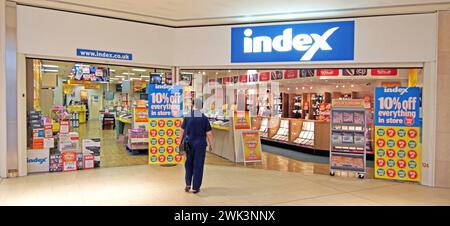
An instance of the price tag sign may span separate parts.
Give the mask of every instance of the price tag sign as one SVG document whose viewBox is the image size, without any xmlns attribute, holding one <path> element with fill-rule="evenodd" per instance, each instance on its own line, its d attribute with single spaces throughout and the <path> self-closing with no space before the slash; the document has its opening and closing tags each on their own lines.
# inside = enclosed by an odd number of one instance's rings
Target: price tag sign
<svg viewBox="0 0 450 226">
<path fill-rule="evenodd" d="M 382 179 L 402 180 L 420 182 L 421 168 L 421 138 L 420 134 L 422 121 L 420 117 L 420 112 L 421 90 L 417 87 L 384 87 L 382 88 L 376 88 L 375 119 L 375 136 L 377 153 L 375 156 L 375 177 Z"/>
</svg>

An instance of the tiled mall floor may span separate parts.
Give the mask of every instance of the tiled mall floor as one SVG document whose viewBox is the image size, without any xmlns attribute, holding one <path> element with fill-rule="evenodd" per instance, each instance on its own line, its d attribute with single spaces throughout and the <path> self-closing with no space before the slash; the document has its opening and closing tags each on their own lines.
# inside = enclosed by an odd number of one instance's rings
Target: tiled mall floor
<svg viewBox="0 0 450 226">
<path fill-rule="evenodd" d="M 182 166 L 169 167 L 151 166 L 146 165 L 96 169 L 67 173 L 51 173 L 31 175 L 27 177 L 6 179 L 0 182 L 0 205 L 7 205 L 450 205 L 450 189 L 431 188 L 413 184 L 367 179 L 362 180 L 351 177 L 332 177 L 324 175 L 259 169 L 207 164 L 205 170 L 205 176 L 203 190 L 200 194 L 185 193 L 183 180 L 184 170 Z"/>
</svg>

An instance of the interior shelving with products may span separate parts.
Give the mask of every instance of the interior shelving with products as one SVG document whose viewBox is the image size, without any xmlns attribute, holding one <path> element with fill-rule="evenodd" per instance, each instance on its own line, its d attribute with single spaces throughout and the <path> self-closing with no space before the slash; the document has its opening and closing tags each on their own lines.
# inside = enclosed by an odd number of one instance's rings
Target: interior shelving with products
<svg viewBox="0 0 450 226">
<path fill-rule="evenodd" d="M 260 132 L 260 136 L 266 138 L 268 137 L 269 125 L 269 118 L 262 118 L 261 125 L 259 130 Z"/>
<path fill-rule="evenodd" d="M 314 132 L 314 122 L 303 121 L 302 129 L 299 135 L 294 141 L 294 143 L 302 145 L 313 146 L 314 146 L 314 137 L 315 139 Z"/>
<path fill-rule="evenodd" d="M 273 97 L 273 108 L 274 116 L 279 117 L 281 117 L 283 113 L 283 94 L 281 93 L 279 94 L 274 94 Z"/>
<path fill-rule="evenodd" d="M 286 120 L 281 120 L 280 126 L 278 130 L 276 135 L 271 138 L 273 139 L 287 142 L 289 139 L 289 120 L 288 120 L 284 119 Z"/>
<path fill-rule="evenodd" d="M 361 107 L 337 106 L 333 106 L 331 117 L 331 128 L 330 151 L 330 174 L 334 176 L 334 170 L 353 171 L 358 172 L 361 178 L 364 177 L 366 165 L 366 136 L 365 134 L 367 130 L 366 115 L 366 111 L 363 106 Z"/>
</svg>

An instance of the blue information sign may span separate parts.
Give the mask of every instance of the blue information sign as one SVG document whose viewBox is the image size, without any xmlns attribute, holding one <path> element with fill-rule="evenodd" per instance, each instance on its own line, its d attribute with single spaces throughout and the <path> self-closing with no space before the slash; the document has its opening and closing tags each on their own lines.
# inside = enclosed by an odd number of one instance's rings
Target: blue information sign
<svg viewBox="0 0 450 226">
<path fill-rule="evenodd" d="M 149 114 L 149 118 L 178 118 L 183 116 L 182 95 L 183 91 L 183 87 L 179 85 L 169 85 L 149 84 L 147 86 L 148 96 Z"/>
</svg>

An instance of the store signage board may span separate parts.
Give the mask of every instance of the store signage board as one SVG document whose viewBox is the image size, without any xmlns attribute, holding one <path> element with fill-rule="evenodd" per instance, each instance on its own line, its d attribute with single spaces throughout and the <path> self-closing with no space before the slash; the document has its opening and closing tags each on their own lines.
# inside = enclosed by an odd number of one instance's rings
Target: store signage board
<svg viewBox="0 0 450 226">
<path fill-rule="evenodd" d="M 248 111 L 242 112 L 244 111 L 239 111 L 241 112 L 235 112 L 234 117 L 234 122 L 235 130 L 247 130 L 251 128 L 251 126 L 250 115 Z"/>
<path fill-rule="evenodd" d="M 339 74 L 339 69 L 318 69 L 317 72 L 317 76 L 339 76 L 340 72 Z"/>
<path fill-rule="evenodd" d="M 263 72 L 259 73 L 259 81 L 269 81 L 271 77 L 270 74 L 271 76 L 271 72 Z"/>
<path fill-rule="evenodd" d="M 242 134 L 242 140 L 244 159 L 244 163 L 251 162 L 262 162 L 262 156 L 261 143 L 259 131 L 243 131 Z"/>
<path fill-rule="evenodd" d="M 421 89 L 417 87 L 381 87 L 375 89 L 375 178 L 420 182 L 421 178 L 421 130 L 420 105 Z"/>
<path fill-rule="evenodd" d="M 374 76 L 397 76 L 398 74 L 398 69 L 371 69 L 371 75 Z"/>
<path fill-rule="evenodd" d="M 231 28 L 231 63 L 268 62 L 296 62 L 333 61 L 353 61 L 354 57 L 355 21 L 341 21 L 337 22 L 308 23 L 257 26 L 249 26 L 235 27 Z"/>
<path fill-rule="evenodd" d="M 239 78 L 239 82 L 242 83 L 247 83 L 248 81 L 248 75 L 240 75 Z"/>
<path fill-rule="evenodd" d="M 285 70 L 284 73 L 284 79 L 294 79 L 298 78 L 299 72 L 298 70 Z"/>
<path fill-rule="evenodd" d="M 184 159 L 180 153 L 179 146 L 181 143 L 181 127 L 183 119 L 183 86 L 177 85 L 165 85 L 151 84 L 147 86 L 149 111 L 148 109 L 149 125 L 149 164 L 182 164 Z"/>
<path fill-rule="evenodd" d="M 121 60 L 132 61 L 134 56 L 130 53 L 113 52 L 109 51 L 97 50 L 83 49 L 79 48 L 77 49 L 76 50 L 76 55 L 80 57 L 100 58 L 105 59 Z"/>
</svg>

